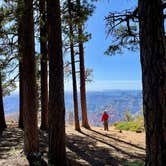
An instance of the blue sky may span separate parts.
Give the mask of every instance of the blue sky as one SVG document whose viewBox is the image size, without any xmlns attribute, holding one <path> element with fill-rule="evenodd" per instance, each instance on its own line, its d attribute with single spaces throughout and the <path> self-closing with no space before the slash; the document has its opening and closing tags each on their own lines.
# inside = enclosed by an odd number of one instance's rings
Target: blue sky
<svg viewBox="0 0 166 166">
<path fill-rule="evenodd" d="M 109 45 L 111 41 L 111 36 L 106 38 L 106 30 L 104 18 L 110 11 L 119 11 L 132 8 L 136 6 L 136 0 L 111 0 L 107 1 L 103 0 L 96 3 L 96 9 L 93 15 L 89 19 L 86 25 L 87 31 L 92 34 L 92 39 L 85 44 L 85 64 L 87 68 L 93 68 L 93 82 L 87 84 L 87 90 L 92 90 L 92 91 L 96 90 L 119 89 L 142 89 L 141 80 L 141 69 L 139 55 L 139 50 L 135 52 L 127 52 L 127 51 L 122 54 L 113 56 L 108 56 L 104 55 L 104 51 L 106 50 Z M 66 89 L 69 90 L 71 89 L 71 83 L 66 81 Z"/>
<path fill-rule="evenodd" d="M 85 64 L 86 68 L 93 68 L 93 82 L 87 84 L 87 91 L 96 91 L 115 89 L 129 90 L 132 89 L 138 90 L 142 89 L 141 76 L 141 69 L 139 57 L 139 50 L 136 52 L 127 52 L 127 51 L 122 54 L 113 56 L 107 56 L 103 54 L 111 42 L 111 36 L 106 38 L 106 28 L 105 24 L 104 17 L 107 16 L 110 11 L 121 11 L 125 9 L 129 9 L 135 7 L 137 4 L 137 0 L 101 0 L 95 3 L 96 7 L 92 17 L 91 16 L 86 24 L 86 31 L 92 34 L 92 39 L 88 41 L 85 45 Z M 67 80 L 65 83 L 65 89 L 70 92 L 72 89 L 71 81 Z M 39 45 L 37 42 L 36 45 L 37 49 L 39 49 Z M 1 5 L 1 0 L 0 3 Z M 79 83 L 78 86 L 79 88 Z"/>
</svg>

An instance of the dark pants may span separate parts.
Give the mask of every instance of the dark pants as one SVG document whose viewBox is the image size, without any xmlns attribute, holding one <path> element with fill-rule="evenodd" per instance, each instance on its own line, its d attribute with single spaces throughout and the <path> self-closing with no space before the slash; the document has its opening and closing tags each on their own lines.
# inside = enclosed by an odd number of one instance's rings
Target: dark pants
<svg viewBox="0 0 166 166">
<path fill-rule="evenodd" d="M 104 124 L 104 130 L 108 131 L 108 120 L 105 120 L 103 124 Z"/>
</svg>

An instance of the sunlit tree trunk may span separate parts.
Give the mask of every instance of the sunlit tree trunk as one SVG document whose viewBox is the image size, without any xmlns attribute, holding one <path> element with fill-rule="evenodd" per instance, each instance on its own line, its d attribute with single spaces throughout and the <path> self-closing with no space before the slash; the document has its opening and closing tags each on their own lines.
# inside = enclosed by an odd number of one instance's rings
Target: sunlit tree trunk
<svg viewBox="0 0 166 166">
<path fill-rule="evenodd" d="M 2 131 L 6 128 L 7 128 L 7 127 L 5 119 L 4 111 L 3 100 L 3 95 L 2 80 L 2 64 L 0 64 L 0 137 L 2 135 Z M 2 23 L 3 17 L 4 16 L 1 16 L 0 19 L 0 31 L 2 30 L 1 21 Z M 1 36 L 1 32 L 0 32 L 0 36 Z"/>
<path fill-rule="evenodd" d="M 64 82 L 63 65 L 62 46 L 61 25 L 60 7 L 60 3 L 59 0 L 48 0 L 47 6 L 48 16 L 48 45 L 49 67 L 49 164 L 51 165 L 62 166 L 66 166 L 66 160 L 65 139 L 65 115 L 64 94 Z"/>
<path fill-rule="evenodd" d="M 23 129 L 24 128 L 23 119 L 23 54 L 22 56 L 23 52 L 22 47 L 23 39 L 23 35 L 22 37 L 23 31 L 23 16 L 21 12 L 23 11 L 23 0 L 19 0 L 17 6 L 17 12 L 18 10 L 17 14 L 19 15 L 17 15 L 18 35 L 18 46 L 19 62 L 19 125 L 18 123 L 19 128 Z"/>
<path fill-rule="evenodd" d="M 79 42 L 79 51 L 80 67 L 80 94 L 81 102 L 82 118 L 82 126 L 88 129 L 90 129 L 90 127 L 88 123 L 87 109 L 86 96 L 86 91 L 85 78 L 85 74 L 84 59 L 84 52 L 83 43 L 81 42 Z M 82 29 L 80 26 L 79 31 L 79 35 L 83 34 L 82 33 Z"/>
<path fill-rule="evenodd" d="M 68 5 L 70 18 L 69 22 L 70 34 L 70 50 L 71 58 L 72 72 L 72 76 L 73 92 L 73 97 L 74 107 L 75 123 L 75 130 L 80 131 L 79 117 L 78 110 L 78 103 L 77 88 L 76 74 L 75 63 L 75 56 L 74 49 L 73 36 L 74 38 L 73 29 L 72 22 L 71 7 L 71 0 L 68 0 Z"/>
<path fill-rule="evenodd" d="M 164 166 L 166 162 L 166 57 L 164 45 L 164 35 L 163 14 L 161 4 L 162 4 L 161 0 L 139 0 L 139 5 L 140 39 L 140 47 L 142 71 L 143 91 L 143 105 L 145 121 L 146 139 L 146 166 Z"/>
<path fill-rule="evenodd" d="M 83 34 L 82 25 L 80 22 L 78 25 L 78 30 L 79 46 L 79 52 L 80 68 L 80 94 L 81 102 L 82 118 L 82 126 L 88 129 L 90 129 L 89 123 L 88 122 L 87 111 L 86 94 L 85 76 L 85 72 L 84 55 L 84 49 L 82 37 Z M 78 10 L 78 15 L 81 15 L 80 9 L 81 3 L 80 5 L 80 0 L 77 0 Z"/>
<path fill-rule="evenodd" d="M 47 78 L 48 74 L 47 67 L 47 33 L 46 16 L 46 1 L 44 0 L 40 0 L 40 20 L 41 18 L 40 25 L 40 43 L 41 61 L 41 127 L 39 127 L 43 130 L 47 130 L 48 128 L 48 82 Z"/>
<path fill-rule="evenodd" d="M 5 130 L 3 129 L 7 128 L 7 126 L 5 120 L 4 110 L 3 101 L 3 96 L 2 81 L 2 75 L 0 70 L 0 131 Z"/>
<path fill-rule="evenodd" d="M 35 59 L 34 38 L 34 32 L 33 11 L 33 0 L 24 0 L 24 8 L 23 15 L 24 19 L 23 24 L 23 99 L 24 119 L 24 151 L 27 156 L 35 155 L 39 150 L 38 134 L 37 119 L 37 99 L 36 78 L 36 68 Z"/>
</svg>

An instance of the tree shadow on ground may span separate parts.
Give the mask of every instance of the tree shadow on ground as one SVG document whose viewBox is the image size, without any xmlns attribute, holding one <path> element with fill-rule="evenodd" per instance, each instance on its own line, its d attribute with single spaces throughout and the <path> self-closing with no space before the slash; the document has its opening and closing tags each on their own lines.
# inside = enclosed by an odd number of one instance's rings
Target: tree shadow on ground
<svg viewBox="0 0 166 166">
<path fill-rule="evenodd" d="M 0 159 L 6 159 L 10 156 L 11 156 L 15 149 L 22 149 L 23 147 L 23 131 L 17 128 L 8 128 L 6 129 L 2 132 L 2 134 L 0 140 Z"/>
<path fill-rule="evenodd" d="M 145 157 L 138 154 L 132 154 L 128 152 L 123 150 L 119 147 L 116 144 L 116 140 L 117 142 L 122 141 L 122 140 L 114 138 L 114 142 L 111 142 L 111 138 L 113 139 L 113 137 L 111 137 L 109 141 L 109 137 L 105 135 L 99 132 L 97 133 L 102 135 L 102 139 L 99 137 L 101 136 L 96 134 L 94 137 L 94 132 L 98 132 L 94 130 L 93 131 L 85 132 L 80 132 L 80 134 L 67 134 L 66 137 L 66 143 L 68 148 L 71 152 L 72 153 L 67 152 L 67 155 L 69 159 L 69 161 L 72 157 L 74 162 L 77 159 L 82 159 L 86 161 L 93 166 L 117 166 L 124 163 L 126 161 L 126 157 L 127 158 L 135 160 L 138 159 L 143 161 Z M 0 145 L 0 160 L 3 159 L 7 160 L 10 156 L 12 156 L 15 150 L 19 153 L 23 153 L 23 132 L 21 129 L 14 127 L 9 127 L 1 134 Z M 40 139 L 40 151 L 42 154 L 42 158 L 46 159 L 47 161 L 48 151 L 48 133 L 44 131 L 39 131 Z M 72 163 L 69 165 L 76 166 L 82 166 L 80 165 L 82 164 L 70 162 Z M 130 145 L 125 140 L 124 144 Z M 115 153 L 120 155 L 119 156 L 115 155 Z M 125 155 L 125 157 L 124 158 L 121 156 Z M 73 153 L 76 154 L 74 157 Z M 102 143 L 102 145 L 100 144 L 98 143 Z"/>
<path fill-rule="evenodd" d="M 80 136 L 72 134 L 71 135 L 67 135 L 67 147 L 71 150 L 75 152 L 79 156 L 90 163 L 93 166 L 103 166 L 107 165 L 112 166 L 117 166 L 121 164 L 123 165 L 126 160 L 126 159 L 135 160 L 139 160 L 143 162 L 144 162 L 145 155 L 144 154 L 127 152 L 129 151 L 127 149 L 123 150 L 122 145 L 119 148 L 116 142 L 121 142 L 121 143 L 129 145 L 139 149 L 144 150 L 144 148 L 135 145 L 125 141 L 111 137 L 114 141 L 115 142 L 111 142 L 111 140 L 107 141 L 105 139 L 107 136 L 97 131 L 94 130 L 93 129 L 91 133 L 87 132 L 86 133 L 82 131 L 80 133 L 84 135 L 85 136 Z M 102 138 L 95 135 L 95 137 L 93 132 L 95 132 L 102 135 Z M 106 146 L 104 146 L 98 145 L 98 143 L 101 143 Z"/>
<path fill-rule="evenodd" d="M 101 147 L 97 147 L 97 141 L 93 139 L 88 137 L 80 136 L 74 134 L 70 135 L 66 135 L 66 142 L 67 148 L 69 148 L 72 153 L 71 154 L 68 150 L 67 152 L 68 160 L 72 166 L 80 165 L 81 166 L 86 165 L 85 163 L 79 164 L 78 162 L 74 162 L 74 160 L 77 160 L 82 159 L 86 161 L 93 166 L 106 166 L 104 165 L 111 166 L 118 166 L 120 161 L 118 160 L 120 159 L 112 157 L 110 153 L 109 148 Z M 40 145 L 42 145 L 40 150 L 43 154 L 43 156 L 46 156 L 48 151 L 48 147 L 47 148 L 46 144 L 48 145 L 48 136 L 46 132 L 40 131 L 40 136 L 41 134 L 40 141 Z M 72 154 L 75 153 L 76 155 Z"/>
<path fill-rule="evenodd" d="M 113 139 L 115 140 L 114 143 L 113 142 L 112 144 L 110 139 L 109 142 L 104 139 L 100 139 L 102 138 L 98 137 L 95 135 L 95 138 L 91 133 L 91 135 L 86 133 L 82 131 L 81 133 L 86 136 L 102 143 L 110 147 L 111 148 L 113 148 L 113 150 L 118 152 L 119 153 L 123 154 L 124 155 L 128 158 L 132 158 L 137 159 L 144 160 L 144 156 L 145 158 L 144 154 L 137 153 L 135 152 L 134 154 L 127 151 L 131 149 L 130 148 L 129 146 L 126 150 L 123 150 L 123 146 L 125 145 L 118 146 L 117 144 L 119 140 L 116 140 L 116 138 Z"/>
<path fill-rule="evenodd" d="M 79 157 L 87 161 L 93 166 L 105 166 L 106 164 L 110 166 L 118 166 L 119 164 L 119 163 L 118 159 L 117 159 L 112 156 L 111 155 L 108 148 L 100 147 L 97 146 L 97 141 L 91 138 L 88 138 L 76 135 L 72 134 L 74 135 L 68 135 L 67 138 L 67 146 L 70 150 L 75 152 Z"/>
<path fill-rule="evenodd" d="M 131 143 L 118 138 L 116 138 L 112 136 L 105 134 L 102 133 L 94 130 L 92 128 L 91 131 L 105 137 L 115 140 L 115 141 L 120 142 L 126 144 L 130 146 L 132 146 L 141 150 L 145 150 L 145 148 L 139 146 Z"/>
<path fill-rule="evenodd" d="M 23 157 L 25 158 L 23 150 L 23 140 L 24 142 L 23 135 L 23 130 L 19 129 L 16 124 L 13 126 L 8 126 L 8 128 L 4 130 L 0 134 L 0 160 L 6 160 L 8 163 L 8 159 L 16 155 L 17 156 Z M 39 132 L 40 138 L 39 144 L 40 150 L 41 152 L 46 154 L 46 152 L 48 148 L 48 139 L 43 136 L 47 135 L 47 133 L 45 132 Z M 47 164 L 46 163 L 42 158 L 39 158 L 40 162 Z M 30 161 L 29 158 L 28 161 Z M 28 164 L 31 165 L 33 164 Z M 15 164 L 14 162 L 13 164 Z M 42 166 L 44 166 L 43 164 Z"/>
</svg>

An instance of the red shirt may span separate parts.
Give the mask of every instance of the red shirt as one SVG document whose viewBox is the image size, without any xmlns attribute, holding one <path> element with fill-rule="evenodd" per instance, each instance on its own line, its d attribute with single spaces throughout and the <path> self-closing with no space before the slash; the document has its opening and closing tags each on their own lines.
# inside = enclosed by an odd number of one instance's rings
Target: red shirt
<svg viewBox="0 0 166 166">
<path fill-rule="evenodd" d="M 103 113 L 101 121 L 105 121 L 108 120 L 109 116 L 107 113 Z"/>
</svg>

